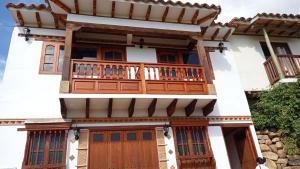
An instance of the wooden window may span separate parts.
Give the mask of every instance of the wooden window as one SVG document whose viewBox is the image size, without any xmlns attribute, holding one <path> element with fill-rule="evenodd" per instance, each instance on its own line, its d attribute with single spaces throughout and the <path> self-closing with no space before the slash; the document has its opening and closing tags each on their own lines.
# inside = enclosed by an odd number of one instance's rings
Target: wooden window
<svg viewBox="0 0 300 169">
<path fill-rule="evenodd" d="M 158 55 L 158 63 L 165 63 L 174 64 L 179 63 L 178 54 L 175 52 L 159 52 Z"/>
<path fill-rule="evenodd" d="M 271 44 L 276 55 L 291 55 L 292 53 L 287 43 L 283 43 L 273 42 Z M 265 58 L 268 59 L 268 58 L 272 56 L 271 55 L 266 43 L 264 42 L 260 42 L 260 44 L 262 48 Z"/>
<path fill-rule="evenodd" d="M 64 49 L 64 45 L 63 43 L 53 42 L 44 42 L 43 44 L 41 61 L 40 68 L 40 73 L 51 74 L 60 74 L 62 71 L 63 67 Z"/>
<path fill-rule="evenodd" d="M 65 166 L 66 140 L 67 142 L 67 132 L 64 130 L 58 130 L 56 131 L 29 131 L 27 140 L 25 156 L 24 161 L 24 168 L 35 168 L 40 169 L 49 167 L 62 168 Z"/>
<path fill-rule="evenodd" d="M 123 61 L 127 60 L 125 58 L 125 50 L 122 48 L 104 48 L 100 49 L 102 50 L 102 58 L 103 60 L 112 61 Z"/>
</svg>

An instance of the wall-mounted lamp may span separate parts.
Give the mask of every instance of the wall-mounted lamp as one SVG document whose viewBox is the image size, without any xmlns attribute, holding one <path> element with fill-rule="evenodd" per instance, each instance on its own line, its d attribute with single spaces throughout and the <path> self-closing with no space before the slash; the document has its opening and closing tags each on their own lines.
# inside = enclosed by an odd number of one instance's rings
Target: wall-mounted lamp
<svg viewBox="0 0 300 169">
<path fill-rule="evenodd" d="M 25 29 L 24 27 L 24 31 L 23 29 L 25 36 L 25 41 L 29 41 L 29 38 L 31 30 L 27 27 Z"/>
<path fill-rule="evenodd" d="M 163 126 L 164 136 L 168 137 L 169 135 L 169 128 L 170 126 L 166 124 Z"/>
<path fill-rule="evenodd" d="M 224 49 L 225 49 L 224 44 L 221 40 L 218 45 L 220 53 L 223 53 Z"/>
<path fill-rule="evenodd" d="M 140 48 L 143 48 L 144 44 L 144 39 L 142 38 L 140 38 L 139 42 Z"/>
<path fill-rule="evenodd" d="M 76 126 L 73 130 L 74 132 L 75 140 L 79 140 L 79 137 L 80 133 L 78 128 Z"/>
</svg>

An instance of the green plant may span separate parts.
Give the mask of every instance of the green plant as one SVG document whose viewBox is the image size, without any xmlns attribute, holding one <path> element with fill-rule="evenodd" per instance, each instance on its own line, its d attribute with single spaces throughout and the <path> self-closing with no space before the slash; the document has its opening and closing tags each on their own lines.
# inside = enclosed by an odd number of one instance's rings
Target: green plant
<svg viewBox="0 0 300 169">
<path fill-rule="evenodd" d="M 251 106 L 252 113 L 255 126 L 258 130 L 260 130 L 271 128 L 277 128 L 281 133 L 285 139 L 285 147 L 289 154 L 294 154 L 300 145 L 300 79 L 296 83 L 280 84 L 277 85 L 270 90 L 266 92 L 259 94 L 259 98 L 257 102 Z"/>
</svg>

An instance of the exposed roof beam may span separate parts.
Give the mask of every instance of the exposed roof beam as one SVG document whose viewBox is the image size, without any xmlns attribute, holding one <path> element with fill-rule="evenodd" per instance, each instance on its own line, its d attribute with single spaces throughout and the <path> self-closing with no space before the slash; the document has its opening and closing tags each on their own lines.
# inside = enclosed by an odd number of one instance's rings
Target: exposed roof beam
<svg viewBox="0 0 300 169">
<path fill-rule="evenodd" d="M 178 23 L 181 23 L 183 17 L 185 13 L 185 10 L 187 9 L 183 8 L 180 13 L 177 20 Z"/>
<path fill-rule="evenodd" d="M 59 0 L 49 0 L 51 1 L 58 6 L 64 10 L 65 12 L 70 13 L 71 13 L 71 9 L 66 5 Z"/>
<path fill-rule="evenodd" d="M 253 29 L 253 24 L 250 24 L 244 31 L 244 33 L 247 33 L 252 27 Z"/>
<path fill-rule="evenodd" d="M 197 43 L 197 41 L 193 39 L 192 38 L 187 46 L 188 51 L 189 50 L 193 50 Z"/>
<path fill-rule="evenodd" d="M 288 27 L 289 28 L 293 28 L 295 26 L 299 23 L 300 23 L 300 22 L 295 22 Z"/>
<path fill-rule="evenodd" d="M 217 28 L 213 35 L 212 36 L 211 40 L 215 40 L 219 33 L 220 29 L 221 28 Z"/>
<path fill-rule="evenodd" d="M 280 35 L 281 35 L 285 33 L 287 31 L 281 31 L 277 34 Z"/>
<path fill-rule="evenodd" d="M 129 19 L 132 19 L 132 17 L 134 9 L 134 4 L 132 2 L 130 5 L 129 15 Z"/>
<path fill-rule="evenodd" d="M 93 0 L 93 16 L 96 16 L 97 8 L 97 0 Z"/>
<path fill-rule="evenodd" d="M 58 21 L 59 21 L 64 25 L 66 25 L 67 21 L 66 20 L 66 16 L 58 15 Z"/>
<path fill-rule="evenodd" d="M 88 98 L 86 98 L 86 105 L 85 109 L 86 107 L 85 112 L 85 117 L 88 118 L 89 118 L 90 110 L 90 99 Z"/>
<path fill-rule="evenodd" d="M 134 109 L 136 100 L 137 99 L 133 98 L 132 99 L 129 106 L 128 111 L 129 118 L 130 117 L 132 117 L 134 112 Z"/>
<path fill-rule="evenodd" d="M 201 32 L 202 36 L 204 36 L 208 29 L 208 27 L 201 27 Z"/>
<path fill-rule="evenodd" d="M 148 22 L 151 12 L 152 5 L 148 5 L 148 7 L 145 17 L 145 18 Z"/>
<path fill-rule="evenodd" d="M 299 31 L 296 31 L 289 33 L 289 36 L 292 36 L 298 32 Z"/>
<path fill-rule="evenodd" d="M 64 98 L 62 98 L 58 99 L 60 100 L 61 112 L 62 116 L 65 118 L 67 114 L 67 108 Z"/>
<path fill-rule="evenodd" d="M 190 104 L 185 107 L 185 112 L 187 117 L 188 117 L 194 112 L 197 101 L 197 99 L 194 99 Z"/>
<path fill-rule="evenodd" d="M 282 25 L 286 23 L 286 21 L 281 21 L 276 27 L 278 28 L 282 26 Z"/>
<path fill-rule="evenodd" d="M 162 22 L 166 22 L 165 21 L 168 14 L 169 8 L 168 5 L 165 9 L 165 10 L 162 17 Z"/>
<path fill-rule="evenodd" d="M 216 17 L 218 13 L 216 12 L 214 12 L 204 17 L 199 19 L 197 22 L 198 25 L 199 23 L 199 25 L 209 20 L 210 19 L 215 18 Z"/>
<path fill-rule="evenodd" d="M 112 1 L 112 6 L 111 17 L 115 17 L 115 1 Z"/>
<path fill-rule="evenodd" d="M 57 29 L 59 28 L 58 17 L 56 14 L 52 13 L 52 14 L 54 21 L 56 30 Z"/>
<path fill-rule="evenodd" d="M 269 30 L 268 32 L 268 36 L 269 35 L 275 31 L 276 30 Z"/>
<path fill-rule="evenodd" d="M 79 14 L 79 5 L 78 0 L 74 0 L 75 8 L 76 15 L 77 14 Z"/>
<path fill-rule="evenodd" d="M 20 26 L 24 26 L 24 20 L 22 15 L 20 11 L 18 9 L 16 13 L 17 13 L 17 15 L 18 21 L 20 25 Z"/>
<path fill-rule="evenodd" d="M 173 115 L 176 109 L 176 106 L 178 99 L 174 99 L 169 105 L 167 108 L 167 115 L 170 117 Z"/>
<path fill-rule="evenodd" d="M 108 113 L 107 117 L 111 118 L 112 114 L 113 98 L 112 100 L 112 98 L 109 99 L 108 109 Z"/>
<path fill-rule="evenodd" d="M 155 112 L 156 109 L 157 99 L 156 97 L 155 100 L 154 98 L 148 107 L 148 116 L 151 117 L 152 117 Z"/>
<path fill-rule="evenodd" d="M 38 27 L 41 28 L 42 26 L 41 19 L 39 13 L 39 12 L 34 13 L 36 14 L 36 19 Z"/>
<path fill-rule="evenodd" d="M 192 18 L 191 23 L 194 24 L 195 24 L 195 22 L 199 14 L 199 10 L 196 10 Z"/>
<path fill-rule="evenodd" d="M 202 108 L 203 112 L 203 115 L 206 116 L 208 115 L 213 111 L 215 103 L 216 103 L 216 99 L 213 100 L 204 107 Z"/>
<path fill-rule="evenodd" d="M 224 41 L 227 41 L 231 33 L 231 29 L 229 29 L 223 38 Z"/>
</svg>

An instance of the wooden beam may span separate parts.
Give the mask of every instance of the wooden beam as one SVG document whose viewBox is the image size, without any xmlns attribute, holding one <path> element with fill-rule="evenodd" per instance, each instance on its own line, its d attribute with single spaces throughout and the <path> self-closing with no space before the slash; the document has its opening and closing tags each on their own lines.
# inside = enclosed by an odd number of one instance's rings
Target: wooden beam
<svg viewBox="0 0 300 169">
<path fill-rule="evenodd" d="M 71 8 L 70 8 L 59 0 L 49 0 L 51 1 L 58 6 L 64 10 L 65 12 L 70 13 L 71 13 Z"/>
<path fill-rule="evenodd" d="M 165 21 L 168 14 L 169 8 L 168 5 L 165 9 L 165 10 L 162 17 L 162 22 L 166 22 Z"/>
<path fill-rule="evenodd" d="M 67 21 L 66 22 L 66 18 L 61 17 L 63 16 L 58 16 L 58 21 L 62 23 L 64 25 L 66 25 Z"/>
<path fill-rule="evenodd" d="M 39 28 L 43 27 L 42 26 L 41 19 L 39 13 L 39 12 L 34 13 L 36 14 L 36 19 L 38 27 Z"/>
<path fill-rule="evenodd" d="M 76 15 L 77 14 L 79 14 L 79 5 L 78 0 L 74 0 L 75 8 Z"/>
<path fill-rule="evenodd" d="M 202 108 L 203 112 L 203 115 L 206 116 L 208 115 L 213 111 L 214 107 L 215 104 L 217 100 L 215 99 L 213 100 L 204 107 Z"/>
<path fill-rule="evenodd" d="M 62 81 L 69 81 L 70 79 L 70 73 L 71 57 L 72 44 L 73 38 L 73 28 L 71 28 L 75 25 L 66 25 L 66 31 L 65 42 L 64 55 L 63 68 L 64 68 L 62 72 Z"/>
<path fill-rule="evenodd" d="M 197 43 L 197 41 L 193 39 L 192 38 L 187 46 L 187 49 L 191 51 L 192 50 L 193 50 Z"/>
<path fill-rule="evenodd" d="M 148 5 L 148 7 L 145 17 L 145 18 L 148 22 L 151 12 L 152 5 Z"/>
<path fill-rule="evenodd" d="M 59 28 L 58 17 L 56 14 L 52 13 L 51 13 L 53 17 L 55 26 L 56 30 L 57 29 Z"/>
<path fill-rule="evenodd" d="M 67 114 L 67 108 L 64 98 L 60 98 L 59 101 L 60 99 L 60 106 L 62 117 L 65 118 Z"/>
<path fill-rule="evenodd" d="M 231 33 L 231 29 L 229 29 L 223 38 L 224 41 L 227 41 Z"/>
<path fill-rule="evenodd" d="M 253 29 L 253 24 L 251 24 L 242 32 L 247 33 L 252 27 Z"/>
<path fill-rule="evenodd" d="M 129 19 L 132 19 L 132 17 L 134 9 L 134 4 L 132 2 L 130 5 L 129 15 Z"/>
<path fill-rule="evenodd" d="M 169 105 L 167 108 L 167 113 L 168 117 L 171 117 L 174 113 L 176 109 L 176 106 L 178 99 L 174 99 Z"/>
<path fill-rule="evenodd" d="M 300 22 L 295 22 L 288 27 L 289 28 L 293 28 L 295 26 L 299 23 L 300 23 Z"/>
<path fill-rule="evenodd" d="M 90 110 L 90 99 L 88 98 L 86 98 L 86 105 L 85 109 L 86 107 L 85 112 L 85 117 L 88 118 L 89 118 Z"/>
<path fill-rule="evenodd" d="M 219 34 L 220 28 L 217 28 L 212 36 L 211 40 L 215 40 L 218 34 Z"/>
<path fill-rule="evenodd" d="M 154 98 L 148 107 L 148 116 L 151 117 L 152 117 L 155 112 L 156 109 L 157 99 L 156 97 L 155 100 Z"/>
<path fill-rule="evenodd" d="M 285 33 L 287 31 L 281 31 L 277 34 L 280 35 L 281 35 Z"/>
<path fill-rule="evenodd" d="M 199 10 L 196 10 L 192 18 L 191 23 L 194 24 L 195 24 L 195 22 L 199 14 Z"/>
<path fill-rule="evenodd" d="M 208 29 L 208 27 L 201 27 L 201 32 L 202 36 L 204 36 Z"/>
<path fill-rule="evenodd" d="M 129 117 L 132 117 L 134 112 L 135 102 L 136 104 L 136 99 L 134 98 L 133 97 L 128 108 L 128 113 Z"/>
<path fill-rule="evenodd" d="M 299 31 L 296 31 L 289 33 L 289 36 L 292 36 L 298 32 Z"/>
<path fill-rule="evenodd" d="M 18 9 L 16 13 L 17 13 L 17 15 L 18 21 L 20 25 L 20 26 L 24 26 L 24 20 L 22 15 L 20 11 Z"/>
<path fill-rule="evenodd" d="M 286 21 L 281 21 L 276 27 L 278 28 L 282 26 L 282 25 L 286 23 Z"/>
<path fill-rule="evenodd" d="M 188 117 L 194 112 L 197 101 L 197 99 L 194 99 L 190 104 L 185 107 L 185 112 L 187 117 Z"/>
<path fill-rule="evenodd" d="M 214 12 L 204 17 L 199 19 L 197 22 L 198 26 L 199 25 L 209 20 L 210 19 L 215 18 L 217 16 L 218 12 Z"/>
<path fill-rule="evenodd" d="M 97 8 L 97 0 L 93 0 L 93 16 L 96 16 Z"/>
<path fill-rule="evenodd" d="M 112 1 L 112 6 L 111 17 L 115 17 L 115 1 Z"/>
<path fill-rule="evenodd" d="M 187 9 L 183 8 L 180 13 L 177 20 L 178 23 L 181 23 L 183 17 L 185 13 L 185 10 Z"/>
<path fill-rule="evenodd" d="M 107 117 L 111 118 L 112 114 L 113 100 L 111 97 L 109 100 L 108 109 L 108 113 Z"/>
</svg>

